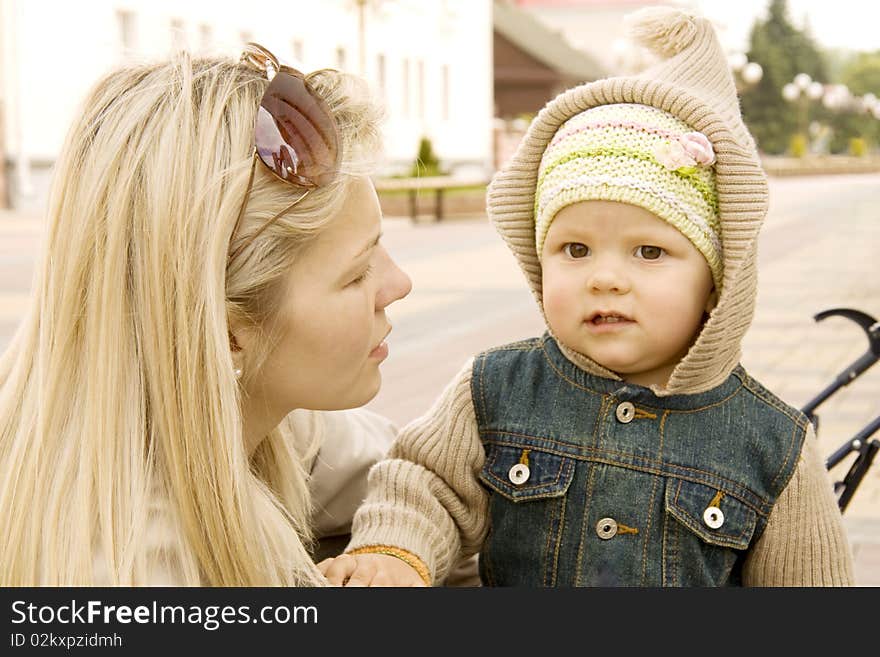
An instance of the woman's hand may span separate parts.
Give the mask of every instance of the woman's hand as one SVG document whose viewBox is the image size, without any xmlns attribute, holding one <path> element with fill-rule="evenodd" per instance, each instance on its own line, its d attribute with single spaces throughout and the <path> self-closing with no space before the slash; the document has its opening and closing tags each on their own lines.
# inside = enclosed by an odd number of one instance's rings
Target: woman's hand
<svg viewBox="0 0 880 657">
<path fill-rule="evenodd" d="M 365 586 L 382 587 L 422 587 L 427 586 L 417 571 L 401 559 L 386 554 L 361 554 L 355 555 L 343 554 L 333 558 L 327 558 L 316 565 L 333 586 L 361 587 Z"/>
</svg>

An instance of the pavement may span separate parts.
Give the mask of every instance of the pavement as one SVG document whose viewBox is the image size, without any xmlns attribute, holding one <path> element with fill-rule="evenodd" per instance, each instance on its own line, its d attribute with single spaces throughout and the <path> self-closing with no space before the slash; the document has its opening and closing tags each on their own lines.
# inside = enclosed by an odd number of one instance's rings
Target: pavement
<svg viewBox="0 0 880 657">
<path fill-rule="evenodd" d="M 771 202 L 759 249 L 759 291 L 755 319 L 743 345 L 743 364 L 757 379 L 786 401 L 800 408 L 869 348 L 865 332 L 852 321 L 835 316 L 816 323 L 811 316 L 829 308 L 854 308 L 880 319 L 880 259 L 876 256 L 880 241 L 880 175 L 870 174 L 806 177 L 790 179 L 771 178 Z M 818 436 L 821 452 L 828 456 L 880 414 L 880 366 L 875 366 L 817 408 L 820 420 Z M 880 586 L 880 458 L 859 487 L 843 515 L 854 555 L 856 583 L 863 586 Z M 850 457 L 830 471 L 835 482 L 842 479 L 854 458 Z"/>
<path fill-rule="evenodd" d="M 743 364 L 758 380 L 790 404 L 801 407 L 868 348 L 863 330 L 841 317 L 815 323 L 813 315 L 828 308 L 849 307 L 880 317 L 880 173 L 770 178 L 771 206 L 761 237 L 759 257 L 759 293 L 754 321 L 743 345 Z M 443 222 L 414 224 L 404 217 L 385 217 L 383 244 L 413 279 L 413 294 L 388 309 L 394 328 L 389 341 L 392 354 L 383 366 L 384 388 L 368 406 L 401 425 L 423 413 L 469 356 L 487 347 L 539 334 L 544 326 L 516 263 L 482 214 Z M 42 230 L 41 218 L 0 211 L 0 352 L 6 347 L 29 299 L 30 280 Z M 827 456 L 880 413 L 880 369 L 878 365 L 830 398 L 818 408 L 820 450 Z M 843 515 L 854 556 L 856 583 L 860 586 L 880 586 L 880 457 Z M 831 472 L 835 481 L 843 477 L 851 458 Z"/>
</svg>

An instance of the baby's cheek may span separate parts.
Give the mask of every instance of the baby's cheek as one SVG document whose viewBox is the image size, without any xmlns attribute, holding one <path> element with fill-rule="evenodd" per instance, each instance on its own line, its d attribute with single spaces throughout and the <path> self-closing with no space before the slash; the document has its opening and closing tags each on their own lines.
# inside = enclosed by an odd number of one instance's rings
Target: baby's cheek
<svg viewBox="0 0 880 657">
<path fill-rule="evenodd" d="M 571 313 L 571 305 L 564 292 L 555 287 L 544 288 L 543 295 L 543 300 L 545 315 L 550 328 L 556 333 L 562 328 L 566 322 L 566 315 Z"/>
</svg>

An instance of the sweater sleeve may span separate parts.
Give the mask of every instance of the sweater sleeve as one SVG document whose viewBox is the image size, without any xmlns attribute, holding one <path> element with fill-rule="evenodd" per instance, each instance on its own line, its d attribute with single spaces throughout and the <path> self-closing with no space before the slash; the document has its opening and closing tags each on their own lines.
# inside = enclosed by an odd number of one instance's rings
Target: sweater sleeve
<svg viewBox="0 0 880 657">
<path fill-rule="evenodd" d="M 780 496 L 771 512 L 765 531 L 750 551 L 744 565 L 743 579 L 745 586 L 854 586 L 852 556 L 830 478 L 823 463 L 811 424 L 808 429 L 799 463 L 789 483 Z"/>
<path fill-rule="evenodd" d="M 478 476 L 485 459 L 470 390 L 472 358 L 447 387 L 428 413 L 404 427 L 385 459 L 370 469 L 366 501 L 357 512 L 353 521 L 352 538 L 347 550 L 376 546 L 389 546 L 403 549 L 419 557 L 426 566 L 434 582 L 443 581 L 460 556 L 468 556 L 478 551 L 487 533 L 488 521 L 488 495 L 479 482 Z"/>
</svg>

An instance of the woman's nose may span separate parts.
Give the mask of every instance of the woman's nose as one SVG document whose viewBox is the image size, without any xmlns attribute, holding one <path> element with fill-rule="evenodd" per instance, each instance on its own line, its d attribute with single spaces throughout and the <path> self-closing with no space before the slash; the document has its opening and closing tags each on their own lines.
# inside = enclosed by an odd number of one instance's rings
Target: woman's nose
<svg viewBox="0 0 880 657">
<path fill-rule="evenodd" d="M 394 302 L 403 298 L 409 294 L 412 288 L 412 282 L 409 276 L 401 269 L 390 255 L 386 251 L 385 256 L 387 260 L 381 287 L 377 296 L 376 307 L 377 311 L 383 309 Z"/>
</svg>

